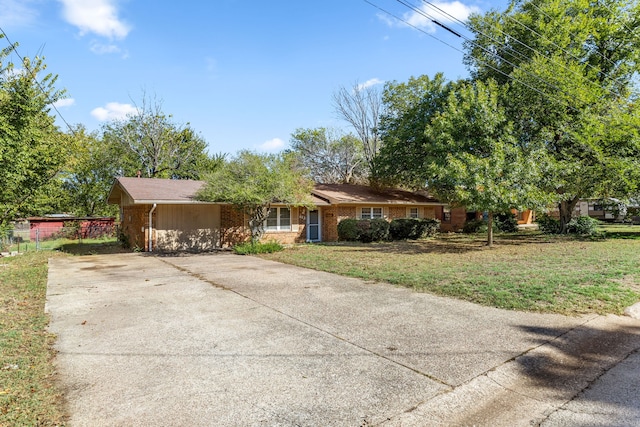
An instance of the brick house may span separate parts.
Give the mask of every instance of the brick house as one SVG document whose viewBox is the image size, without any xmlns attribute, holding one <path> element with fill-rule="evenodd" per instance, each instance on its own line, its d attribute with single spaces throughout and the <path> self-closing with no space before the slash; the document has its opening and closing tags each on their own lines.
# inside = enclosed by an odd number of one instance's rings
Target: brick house
<svg viewBox="0 0 640 427">
<path fill-rule="evenodd" d="M 227 247 L 250 238 L 248 218 L 228 203 L 202 202 L 195 199 L 195 194 L 205 183 L 201 181 L 140 178 L 119 178 L 114 182 L 107 202 L 120 205 L 121 232 L 129 246 L 144 250 L 179 251 L 189 250 L 198 251 Z M 317 184 L 313 191 L 314 210 L 272 203 L 270 217 L 266 220 L 264 240 L 276 240 L 282 243 L 337 241 L 337 223 L 344 218 L 384 218 L 388 220 L 411 217 L 420 218 L 436 218 L 441 220 L 441 231 L 456 231 L 462 228 L 467 215 L 464 209 L 449 209 L 447 205 L 422 192 L 411 192 L 397 189 L 377 190 L 367 186 L 342 184 Z"/>
</svg>

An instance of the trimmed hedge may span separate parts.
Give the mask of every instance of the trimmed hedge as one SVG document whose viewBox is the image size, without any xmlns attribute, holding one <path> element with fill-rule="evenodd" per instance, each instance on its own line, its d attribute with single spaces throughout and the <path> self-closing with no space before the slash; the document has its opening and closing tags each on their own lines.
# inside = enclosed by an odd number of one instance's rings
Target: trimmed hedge
<svg viewBox="0 0 640 427">
<path fill-rule="evenodd" d="M 433 236 L 439 231 L 440 221 L 436 219 L 415 219 L 409 218 L 395 219 L 389 222 L 383 219 L 363 219 L 359 220 L 350 218 L 342 220 L 338 224 L 338 238 L 342 241 L 358 241 L 366 243 L 377 241 L 396 240 L 417 239 L 428 236 Z"/>
<path fill-rule="evenodd" d="M 390 238 L 393 240 L 405 240 L 409 239 L 413 240 L 435 235 L 439 231 L 440 221 L 436 219 L 399 218 L 391 221 L 390 226 Z"/>
</svg>

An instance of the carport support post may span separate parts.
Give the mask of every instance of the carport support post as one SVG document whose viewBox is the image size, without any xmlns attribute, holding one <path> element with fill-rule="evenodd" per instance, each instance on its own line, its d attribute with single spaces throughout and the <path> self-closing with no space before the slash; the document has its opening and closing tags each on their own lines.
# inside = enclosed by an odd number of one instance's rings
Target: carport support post
<svg viewBox="0 0 640 427">
<path fill-rule="evenodd" d="M 152 252 L 153 247 L 152 244 L 152 236 L 153 230 L 152 219 L 152 215 L 155 210 L 158 204 L 154 203 L 150 211 L 149 212 L 149 217 L 148 221 L 149 225 L 148 242 L 148 252 Z"/>
</svg>

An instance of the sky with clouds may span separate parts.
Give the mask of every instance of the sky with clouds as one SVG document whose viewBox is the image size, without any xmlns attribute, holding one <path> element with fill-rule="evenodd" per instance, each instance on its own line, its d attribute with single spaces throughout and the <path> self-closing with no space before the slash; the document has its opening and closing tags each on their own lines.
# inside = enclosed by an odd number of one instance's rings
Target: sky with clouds
<svg viewBox="0 0 640 427">
<path fill-rule="evenodd" d="M 442 72 L 451 80 L 466 77 L 468 73 L 462 63 L 462 39 L 434 24 L 432 18 L 464 36 L 469 34 L 461 24 L 470 14 L 505 8 L 506 0 L 423 1 L 419 0 L 326 0 L 322 2 L 288 1 L 217 0 L 210 2 L 188 2 L 136 0 L 0 0 L 0 26 L 10 41 L 18 43 L 17 53 L 21 56 L 44 56 L 49 72 L 58 75 L 57 87 L 67 89 L 67 98 L 57 104 L 56 108 L 68 124 L 82 124 L 90 130 L 97 130 L 108 121 L 120 119 L 135 111 L 145 95 L 162 102 L 162 110 L 180 125 L 188 124 L 207 141 L 211 153 L 234 153 L 241 149 L 272 152 L 287 148 L 291 134 L 298 128 L 333 127 L 349 131 L 348 125 L 337 118 L 332 107 L 332 94 L 342 87 L 383 85 L 387 81 L 406 81 L 409 77 Z M 414 5 L 424 13 L 417 13 L 401 3 Z M 0 48 L 7 46 L 7 38 L 0 40 Z"/>
</svg>

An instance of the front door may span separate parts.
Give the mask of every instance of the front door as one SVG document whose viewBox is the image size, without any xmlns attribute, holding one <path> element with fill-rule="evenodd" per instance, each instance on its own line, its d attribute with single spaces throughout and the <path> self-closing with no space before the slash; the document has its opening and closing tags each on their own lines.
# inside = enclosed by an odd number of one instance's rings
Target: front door
<svg viewBox="0 0 640 427">
<path fill-rule="evenodd" d="M 319 210 L 309 210 L 307 217 L 307 241 L 313 242 L 317 242 L 321 241 L 321 237 L 320 218 Z"/>
</svg>

